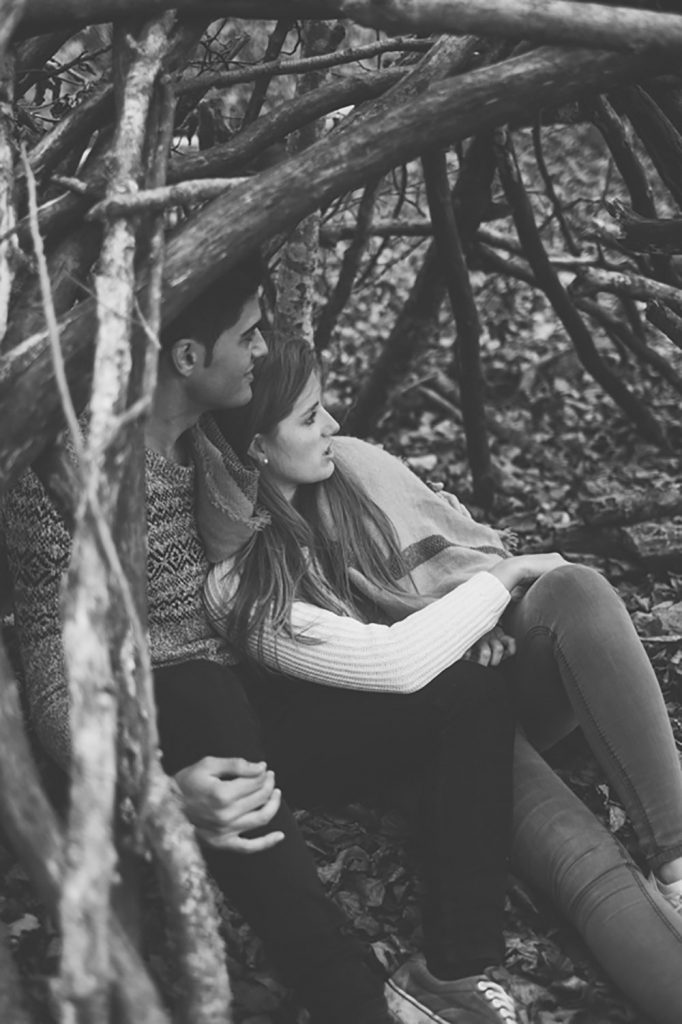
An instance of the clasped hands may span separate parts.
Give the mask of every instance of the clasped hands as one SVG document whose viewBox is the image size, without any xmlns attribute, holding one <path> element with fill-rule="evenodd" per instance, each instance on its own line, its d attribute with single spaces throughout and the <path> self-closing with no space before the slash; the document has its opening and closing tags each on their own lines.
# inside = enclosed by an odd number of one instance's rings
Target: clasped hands
<svg viewBox="0 0 682 1024">
<path fill-rule="evenodd" d="M 281 792 L 275 785 L 274 774 L 264 762 L 250 762 L 242 758 L 221 758 L 208 756 L 178 772 L 174 777 L 181 793 L 184 809 L 190 822 L 195 826 L 198 838 L 211 847 L 247 854 L 260 852 L 271 848 L 284 839 L 284 832 L 277 830 L 256 836 L 243 835 L 267 826 L 279 809 L 281 802 Z"/>
</svg>

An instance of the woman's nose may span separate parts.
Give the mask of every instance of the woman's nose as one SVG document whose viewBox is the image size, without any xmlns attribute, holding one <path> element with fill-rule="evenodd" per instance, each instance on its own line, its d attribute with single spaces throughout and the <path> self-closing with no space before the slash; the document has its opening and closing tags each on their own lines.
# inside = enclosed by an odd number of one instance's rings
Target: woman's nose
<svg viewBox="0 0 682 1024">
<path fill-rule="evenodd" d="M 326 415 L 327 419 L 327 424 L 325 428 L 325 434 L 329 435 L 333 435 L 339 432 L 340 426 L 338 422 L 325 410 Z"/>
</svg>

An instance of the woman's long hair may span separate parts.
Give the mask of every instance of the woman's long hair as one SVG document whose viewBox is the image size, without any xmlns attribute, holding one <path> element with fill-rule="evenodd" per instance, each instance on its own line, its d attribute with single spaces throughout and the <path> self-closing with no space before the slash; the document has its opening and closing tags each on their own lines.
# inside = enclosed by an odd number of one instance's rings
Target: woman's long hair
<svg viewBox="0 0 682 1024">
<path fill-rule="evenodd" d="M 396 580 L 406 574 L 395 530 L 386 514 L 338 466 L 328 480 L 299 486 L 293 503 L 286 500 L 264 475 L 259 484 L 259 504 L 270 514 L 270 523 L 255 534 L 236 560 L 235 571 L 239 573 L 239 585 L 224 620 L 229 637 L 244 650 L 250 634 L 260 638 L 266 621 L 276 631 L 292 636 L 291 611 L 294 600 L 301 600 L 337 613 L 350 614 L 366 622 L 382 614 L 353 587 L 348 568 L 359 568 L 368 582 L 392 593 L 406 593 Z M 289 342 L 272 344 L 254 383 L 250 406 L 220 414 L 218 422 L 229 442 L 243 461 L 249 461 L 248 450 L 255 434 L 268 435 L 292 410 L 312 374 L 322 373 L 315 352 L 305 343 Z M 329 515 L 320 513 L 321 491 Z"/>
</svg>

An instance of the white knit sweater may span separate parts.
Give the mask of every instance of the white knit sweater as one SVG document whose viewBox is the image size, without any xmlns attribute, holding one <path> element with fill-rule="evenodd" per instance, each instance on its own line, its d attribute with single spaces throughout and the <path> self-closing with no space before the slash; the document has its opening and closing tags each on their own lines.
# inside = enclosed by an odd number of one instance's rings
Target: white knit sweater
<svg viewBox="0 0 682 1024">
<path fill-rule="evenodd" d="M 441 598 L 392 625 L 366 624 L 351 617 L 333 613 L 303 602 L 295 602 L 292 609 L 292 631 L 318 643 L 302 642 L 265 628 L 261 644 L 254 635 L 248 645 L 251 655 L 276 671 L 323 684 L 360 690 L 411 693 L 420 689 L 464 655 L 469 648 L 496 624 L 510 600 L 510 593 L 495 576 L 483 570 Z M 238 584 L 231 559 L 214 565 L 209 574 L 204 595 L 209 618 L 218 632 L 225 634 L 224 617 Z"/>
</svg>

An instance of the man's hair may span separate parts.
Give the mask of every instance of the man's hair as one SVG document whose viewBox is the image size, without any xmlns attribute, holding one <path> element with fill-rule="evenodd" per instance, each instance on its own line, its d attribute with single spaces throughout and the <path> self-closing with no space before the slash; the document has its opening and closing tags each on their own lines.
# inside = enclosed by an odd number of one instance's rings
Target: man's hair
<svg viewBox="0 0 682 1024">
<path fill-rule="evenodd" d="M 211 361 L 214 345 L 220 334 L 237 322 L 247 301 L 256 294 L 263 280 L 265 269 L 259 253 L 255 253 L 238 264 L 209 285 L 182 310 L 179 315 L 166 326 L 161 333 L 160 342 L 163 351 L 169 351 L 175 342 L 183 338 L 190 338 L 205 346 L 207 365 Z"/>
</svg>

